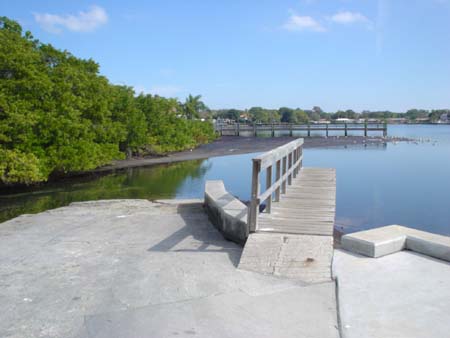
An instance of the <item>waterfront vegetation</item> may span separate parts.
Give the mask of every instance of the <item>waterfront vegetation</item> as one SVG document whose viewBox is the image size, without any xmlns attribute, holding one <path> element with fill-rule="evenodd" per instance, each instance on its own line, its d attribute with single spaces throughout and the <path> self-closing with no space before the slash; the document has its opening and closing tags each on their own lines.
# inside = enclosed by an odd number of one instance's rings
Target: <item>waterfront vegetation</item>
<svg viewBox="0 0 450 338">
<path fill-rule="evenodd" d="M 188 149 L 212 140 L 215 136 L 211 123 L 202 121 L 197 117 L 207 108 L 203 103 L 200 96 L 189 96 L 183 104 L 176 99 L 143 94 L 137 95 L 131 87 L 114 85 L 99 73 L 99 66 L 95 61 L 77 58 L 69 52 L 59 50 L 34 38 L 30 32 L 24 32 L 18 23 L 5 17 L 0 17 L 0 185 L 17 184 L 27 184 L 45 181 L 50 177 L 76 171 L 86 171 L 108 163 L 112 160 L 125 158 L 134 155 L 157 154 Z"/>
<path fill-rule="evenodd" d="M 325 112 L 320 107 L 316 106 L 311 109 L 307 109 L 283 107 L 276 109 L 268 109 L 261 107 L 253 107 L 247 110 L 231 109 L 225 109 L 210 111 L 212 117 L 227 119 L 235 121 L 250 121 L 260 123 L 285 122 L 288 123 L 312 123 L 320 121 L 335 121 L 339 119 L 362 120 L 369 120 L 374 119 L 380 121 L 389 121 L 401 123 L 433 123 L 442 122 L 443 117 L 446 123 L 450 118 L 450 109 L 429 110 L 421 109 L 410 109 L 405 113 L 401 112 L 381 111 L 363 111 L 360 113 L 350 109 L 333 112 Z"/>
</svg>

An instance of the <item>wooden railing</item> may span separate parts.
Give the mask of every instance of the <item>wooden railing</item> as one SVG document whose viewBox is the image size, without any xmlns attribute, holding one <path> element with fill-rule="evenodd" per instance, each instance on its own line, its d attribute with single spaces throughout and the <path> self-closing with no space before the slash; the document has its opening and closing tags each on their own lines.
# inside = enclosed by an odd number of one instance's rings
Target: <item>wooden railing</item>
<svg viewBox="0 0 450 338">
<path fill-rule="evenodd" d="M 296 177 L 302 165 L 302 151 L 303 139 L 297 139 L 287 144 L 260 155 L 253 159 L 251 198 L 248 215 L 248 224 L 250 232 L 255 232 L 258 227 L 258 217 L 260 205 L 266 200 L 266 205 L 265 212 L 271 213 L 272 201 L 279 201 L 282 194 L 286 194 L 286 185 L 292 185 L 292 179 Z M 263 170 L 266 170 L 266 190 L 263 192 L 260 191 L 260 175 Z M 272 182 L 273 170 L 275 167 L 275 181 Z"/>
</svg>

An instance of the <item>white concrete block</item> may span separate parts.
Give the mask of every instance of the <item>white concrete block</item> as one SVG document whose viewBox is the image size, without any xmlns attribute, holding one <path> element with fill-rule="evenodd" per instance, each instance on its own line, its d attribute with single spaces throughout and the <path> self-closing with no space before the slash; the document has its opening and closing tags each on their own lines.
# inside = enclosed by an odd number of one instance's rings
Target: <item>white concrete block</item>
<svg viewBox="0 0 450 338">
<path fill-rule="evenodd" d="M 450 261 L 450 237 L 430 233 L 398 225 L 391 225 L 383 227 L 349 234 L 343 236 L 341 241 L 343 249 L 370 257 L 379 257 L 394 253 L 406 249 L 444 260 Z"/>
</svg>

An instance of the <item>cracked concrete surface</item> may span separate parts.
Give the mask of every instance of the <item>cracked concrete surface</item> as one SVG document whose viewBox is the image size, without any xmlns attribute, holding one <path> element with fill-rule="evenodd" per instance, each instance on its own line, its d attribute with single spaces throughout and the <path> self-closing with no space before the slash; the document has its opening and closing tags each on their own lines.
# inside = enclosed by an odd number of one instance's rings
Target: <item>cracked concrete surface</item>
<svg viewBox="0 0 450 338">
<path fill-rule="evenodd" d="M 0 337 L 7 337 L 226 337 L 338 337 L 335 301 L 335 287 L 333 282 L 312 285 L 236 269 L 243 249 L 232 242 L 225 241 L 208 221 L 199 201 L 154 203 L 144 200 L 113 200 L 80 203 L 34 215 L 24 215 L 0 224 L 0 300 L 2 307 L 0 314 Z"/>
</svg>

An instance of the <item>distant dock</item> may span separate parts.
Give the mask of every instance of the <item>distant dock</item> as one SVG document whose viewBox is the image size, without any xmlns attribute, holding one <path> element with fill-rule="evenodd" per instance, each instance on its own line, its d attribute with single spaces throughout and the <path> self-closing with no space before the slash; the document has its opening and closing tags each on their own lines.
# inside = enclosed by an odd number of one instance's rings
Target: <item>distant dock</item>
<svg viewBox="0 0 450 338">
<path fill-rule="evenodd" d="M 294 136 L 294 132 L 304 132 L 302 136 L 310 137 L 318 134 L 318 132 L 322 135 L 328 137 L 330 133 L 334 133 L 337 132 L 342 133 L 342 136 L 348 136 L 349 132 L 360 131 L 367 137 L 374 132 L 382 133 L 385 138 L 387 135 L 387 123 L 328 123 L 302 124 L 280 123 L 261 124 L 257 123 L 216 123 L 215 128 L 218 133 L 222 136 L 249 136 L 270 135 L 272 138 L 279 134 Z"/>
</svg>

